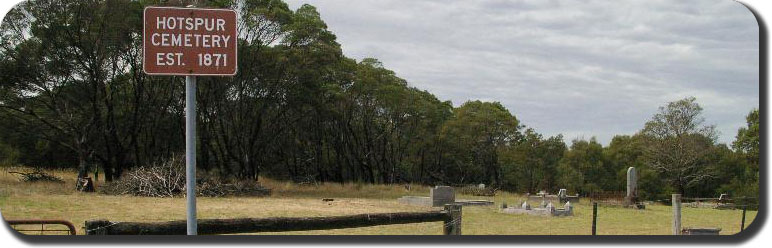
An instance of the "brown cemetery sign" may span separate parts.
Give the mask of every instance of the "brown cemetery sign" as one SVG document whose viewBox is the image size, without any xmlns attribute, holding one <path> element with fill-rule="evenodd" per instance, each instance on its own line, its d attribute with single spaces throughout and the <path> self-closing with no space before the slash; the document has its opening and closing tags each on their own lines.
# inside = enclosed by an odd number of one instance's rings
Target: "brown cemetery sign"
<svg viewBox="0 0 772 248">
<path fill-rule="evenodd" d="M 144 9 L 143 66 L 145 73 L 152 75 L 179 75 L 224 76 L 235 75 L 237 68 L 237 29 L 236 14 L 234 10 L 221 9 L 181 8 L 173 7 L 148 7 Z"/>
</svg>

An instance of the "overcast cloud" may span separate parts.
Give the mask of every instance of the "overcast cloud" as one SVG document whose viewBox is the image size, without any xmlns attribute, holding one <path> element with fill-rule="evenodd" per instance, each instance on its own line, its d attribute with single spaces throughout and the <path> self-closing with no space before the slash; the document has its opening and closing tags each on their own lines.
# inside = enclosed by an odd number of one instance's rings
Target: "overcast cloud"
<svg viewBox="0 0 772 248">
<path fill-rule="evenodd" d="M 547 136 L 563 134 L 566 140 L 595 137 L 606 146 L 615 134 L 634 134 L 663 104 L 693 95 L 704 109 L 706 123 L 715 124 L 720 132 L 719 142 L 731 143 L 739 127 L 745 125 L 744 115 L 759 105 L 759 59 L 758 26 L 752 13 L 739 3 L 729 0 L 635 0 L 612 1 L 548 0 L 519 1 L 511 0 L 462 1 L 398 0 L 334 0 L 330 1 L 288 0 L 290 7 L 295 10 L 305 2 L 316 6 L 330 30 L 336 34 L 345 54 L 358 60 L 369 57 L 376 58 L 415 87 L 427 90 L 442 100 L 451 100 L 455 107 L 468 100 L 500 101 L 524 124 Z"/>
</svg>

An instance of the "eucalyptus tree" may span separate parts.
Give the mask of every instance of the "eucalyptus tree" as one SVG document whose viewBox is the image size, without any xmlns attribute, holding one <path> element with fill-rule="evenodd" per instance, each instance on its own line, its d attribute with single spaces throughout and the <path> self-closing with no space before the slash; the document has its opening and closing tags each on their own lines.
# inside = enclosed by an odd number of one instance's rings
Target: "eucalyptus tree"
<svg viewBox="0 0 772 248">
<path fill-rule="evenodd" d="M 735 152 L 742 162 L 735 161 L 726 166 L 731 170 L 733 177 L 726 184 L 722 186 L 721 190 L 728 192 L 737 196 L 752 197 L 759 197 L 759 178 L 760 156 L 759 150 L 760 148 L 760 113 L 758 109 L 753 109 L 746 117 L 746 126 L 740 128 L 732 145 Z M 757 199 L 751 202 L 758 202 Z"/>
<path fill-rule="evenodd" d="M 497 102 L 468 101 L 459 107 L 454 109 L 453 116 L 445 122 L 441 130 L 442 143 L 445 148 L 443 161 L 445 165 L 444 171 L 445 181 L 458 184 L 473 183 L 485 183 L 491 185 L 498 185 L 502 183 L 501 167 L 498 158 L 498 150 L 506 144 L 519 140 L 521 135 L 519 131 L 521 127 L 519 121 L 503 106 Z"/>
<path fill-rule="evenodd" d="M 560 162 L 560 166 L 558 170 L 559 181 L 567 184 L 569 189 L 573 189 L 585 194 L 595 192 L 611 190 L 615 188 L 615 177 L 616 173 L 607 161 L 603 155 L 603 146 L 593 137 L 588 141 L 579 139 L 573 140 L 569 150 L 566 151 Z"/>
<path fill-rule="evenodd" d="M 522 138 L 515 142 L 510 143 L 499 150 L 499 163 L 501 164 L 503 176 L 503 185 L 506 189 L 518 192 L 529 192 L 534 193 L 540 190 L 548 190 L 553 191 L 557 189 L 559 184 L 561 188 L 567 186 L 556 182 L 561 182 L 557 176 L 559 162 L 567 148 L 563 140 L 562 134 L 546 138 L 531 128 L 527 128 L 523 133 Z"/>
<path fill-rule="evenodd" d="M 134 51 L 140 25 L 141 7 L 137 1 L 68 1 L 32 0 L 19 5 L 12 11 L 11 20 L 4 22 L 2 33 L 12 34 L 13 39 L 3 44 L 3 81 L 11 84 L 4 93 L 0 107 L 21 124 L 18 130 L 55 143 L 77 154 L 79 171 L 79 177 L 83 177 L 91 168 L 91 164 L 96 163 L 102 166 L 107 180 L 111 180 L 128 161 L 128 139 L 121 133 L 137 123 L 139 119 L 121 115 L 125 95 L 129 95 L 127 84 L 131 84 L 128 56 Z"/>
<path fill-rule="evenodd" d="M 690 97 L 669 103 L 665 106 L 659 108 L 659 112 L 654 115 L 651 120 L 647 122 L 641 132 L 647 143 L 644 153 L 644 160 L 646 165 L 659 172 L 660 176 L 670 183 L 677 192 L 684 194 L 688 188 L 696 185 L 714 176 L 710 169 L 709 155 L 717 135 L 714 125 L 704 125 L 701 108 L 694 97 Z"/>
</svg>

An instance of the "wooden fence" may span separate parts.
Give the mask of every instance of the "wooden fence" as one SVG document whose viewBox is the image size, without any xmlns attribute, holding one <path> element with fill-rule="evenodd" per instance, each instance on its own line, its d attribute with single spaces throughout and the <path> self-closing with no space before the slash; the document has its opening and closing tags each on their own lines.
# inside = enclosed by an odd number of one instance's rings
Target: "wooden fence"
<svg viewBox="0 0 772 248">
<path fill-rule="evenodd" d="M 370 226 L 417 223 L 426 222 L 443 222 L 443 234 L 448 235 L 461 235 L 461 220 L 462 206 L 457 204 L 448 204 L 443 211 L 364 214 L 344 216 L 320 217 L 299 217 L 251 218 L 229 219 L 198 219 L 198 234 L 230 234 L 264 232 L 277 232 L 336 229 L 366 227 Z M 106 220 L 85 221 L 86 235 L 186 235 L 186 221 L 176 221 L 151 223 L 137 222 L 113 222 Z"/>
</svg>

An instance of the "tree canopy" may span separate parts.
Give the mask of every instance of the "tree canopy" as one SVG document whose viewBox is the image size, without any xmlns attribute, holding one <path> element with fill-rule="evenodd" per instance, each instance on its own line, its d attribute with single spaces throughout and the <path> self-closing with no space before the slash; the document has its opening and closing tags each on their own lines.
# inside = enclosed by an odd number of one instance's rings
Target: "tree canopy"
<svg viewBox="0 0 772 248">
<path fill-rule="evenodd" d="M 694 97 L 675 101 L 660 108 L 636 135 L 618 135 L 605 147 L 594 139 L 574 139 L 568 147 L 562 135 L 546 137 L 524 123 L 500 103 L 471 100 L 456 106 L 410 84 L 373 57 L 358 61 L 348 58 L 316 8 L 306 4 L 293 11 L 282 0 L 137 1 L 129 0 L 29 0 L 11 9 L 0 27 L 0 125 L 0 163 L 78 169 L 80 176 L 102 173 L 107 181 L 118 179 L 127 171 L 184 153 L 184 78 L 176 76 L 150 76 L 142 73 L 142 10 L 149 5 L 185 6 L 196 1 L 198 7 L 232 8 L 239 14 L 239 71 L 234 77 L 201 77 L 198 88 L 198 164 L 201 172 L 227 179 L 258 180 L 262 176 L 302 183 L 353 182 L 393 184 L 402 183 L 461 185 L 482 183 L 507 190 L 519 192 L 555 191 L 563 187 L 584 195 L 602 191 L 623 191 L 627 166 L 639 168 L 641 197 L 651 199 L 673 192 L 707 195 L 729 192 L 750 196 L 758 193 L 759 149 L 759 110 L 752 110 L 731 147 L 716 143 L 715 127 L 703 124 L 702 109 Z"/>
</svg>

